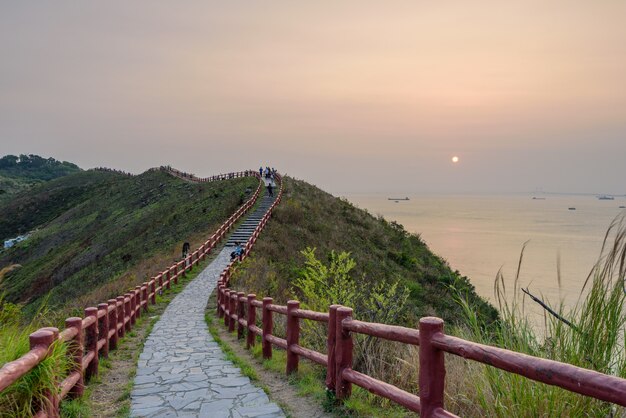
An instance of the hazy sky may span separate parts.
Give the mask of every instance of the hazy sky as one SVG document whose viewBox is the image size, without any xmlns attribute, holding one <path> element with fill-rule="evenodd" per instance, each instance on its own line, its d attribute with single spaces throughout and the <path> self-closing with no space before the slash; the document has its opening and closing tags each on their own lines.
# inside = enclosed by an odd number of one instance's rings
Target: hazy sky
<svg viewBox="0 0 626 418">
<path fill-rule="evenodd" d="M 34 153 L 72 161 L 85 168 L 103 165 L 137 172 L 165 163 L 202 175 L 269 164 L 335 193 L 367 191 L 416 192 L 530 191 L 538 187 L 548 190 L 613 193 L 626 192 L 626 1 L 484 1 L 330 2 L 168 1 L 46 2 L 0 1 L 0 153 Z M 451 164 L 452 155 L 459 155 L 460 163 Z"/>
</svg>

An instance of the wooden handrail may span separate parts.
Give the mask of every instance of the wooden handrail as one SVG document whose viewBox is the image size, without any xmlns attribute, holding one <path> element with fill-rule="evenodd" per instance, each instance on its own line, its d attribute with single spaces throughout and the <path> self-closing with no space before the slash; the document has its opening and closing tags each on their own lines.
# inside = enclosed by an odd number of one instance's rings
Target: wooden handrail
<svg viewBox="0 0 626 418">
<path fill-rule="evenodd" d="M 344 321 L 343 327 L 349 331 L 381 338 L 391 341 L 401 342 L 406 344 L 419 345 L 419 330 L 398 326 L 376 323 L 365 322 L 352 319 L 349 321 Z"/>
<path fill-rule="evenodd" d="M 169 289 L 173 280 L 176 285 L 179 277 L 199 264 L 216 245 L 217 241 L 223 238 L 227 229 L 254 205 L 260 193 L 263 182 L 260 178 L 256 190 L 246 202 L 235 211 L 219 228 L 207 241 L 191 253 L 185 260 L 175 263 L 163 271 L 157 273 L 151 280 L 123 295 L 95 307 L 85 308 L 85 318 L 67 318 L 66 327 L 61 333 L 55 328 L 41 328 L 30 335 L 31 347 L 30 351 L 14 361 L 4 364 L 0 370 L 0 393 L 38 365 L 46 358 L 53 343 L 57 342 L 70 344 L 68 354 L 72 359 L 73 368 L 67 376 L 57 376 L 55 382 L 59 387 L 59 393 L 50 394 L 50 400 L 34 415 L 38 417 L 58 416 L 59 408 L 59 401 L 68 395 L 77 396 L 83 395 L 83 380 L 97 374 L 99 365 L 99 356 L 108 357 L 109 350 L 117 348 L 118 342 L 132 327 L 141 315 L 142 307 L 145 313 L 148 309 L 148 304 L 156 304 L 156 294 L 164 289 Z M 258 172 L 251 170 L 221 175 L 203 179 L 187 176 L 179 176 L 180 171 L 171 168 L 170 174 L 192 181 L 202 182 L 215 181 L 250 176 L 259 178 Z M 82 329 L 86 337 L 83 342 Z"/>
<path fill-rule="evenodd" d="M 492 366 L 537 381 L 547 384 L 560 387 L 569 391 L 620 405 L 626 407 L 626 379 L 604 374 L 596 371 L 582 368 L 573 365 L 536 357 L 508 350 L 468 341 L 455 337 L 443 334 L 435 334 L 432 339 L 433 346 L 440 350 L 471 360 Z"/>
</svg>

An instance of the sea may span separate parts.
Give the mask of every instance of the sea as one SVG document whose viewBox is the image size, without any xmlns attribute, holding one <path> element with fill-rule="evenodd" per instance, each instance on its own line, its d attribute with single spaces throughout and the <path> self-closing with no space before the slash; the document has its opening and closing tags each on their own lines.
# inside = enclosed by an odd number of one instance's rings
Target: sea
<svg viewBox="0 0 626 418">
<path fill-rule="evenodd" d="M 591 195 L 542 195 L 526 194 L 488 195 L 409 195 L 409 201 L 391 201 L 388 197 L 405 197 L 380 194 L 343 194 L 349 201 L 375 215 L 383 215 L 387 220 L 399 222 L 411 233 L 419 234 L 433 252 L 446 260 L 453 269 L 468 277 L 479 295 L 497 305 L 494 293 L 494 281 L 499 271 L 503 273 L 509 302 L 513 299 L 513 287 L 522 251 L 525 246 L 519 276 L 519 284 L 555 307 L 562 303 L 567 307 L 573 307 L 581 295 L 585 281 L 599 257 L 606 232 L 609 226 L 618 216 L 625 215 L 626 197 L 617 197 L 613 200 L 601 200 Z M 545 314 L 540 306 L 526 298 L 524 302 L 525 313 L 533 323 L 543 323 Z"/>
</svg>

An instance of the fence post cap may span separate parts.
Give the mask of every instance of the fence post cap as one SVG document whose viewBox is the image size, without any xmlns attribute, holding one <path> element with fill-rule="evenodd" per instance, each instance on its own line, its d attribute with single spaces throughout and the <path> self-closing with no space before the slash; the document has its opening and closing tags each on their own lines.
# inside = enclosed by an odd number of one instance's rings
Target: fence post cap
<svg viewBox="0 0 626 418">
<path fill-rule="evenodd" d="M 48 346 L 53 343 L 55 339 L 55 335 L 53 331 L 47 328 L 43 328 L 34 332 L 29 335 L 29 340 L 31 348 L 37 346 L 41 345 Z"/>
<path fill-rule="evenodd" d="M 78 317 L 69 317 L 68 319 L 67 317 L 65 322 L 68 323 L 68 322 L 81 321 L 82 323 L 82 318 Z"/>
<path fill-rule="evenodd" d="M 337 313 L 340 313 L 350 315 L 353 313 L 353 309 L 348 307 L 341 306 L 337 308 Z"/>
<path fill-rule="evenodd" d="M 419 323 L 421 325 L 432 326 L 430 327 L 440 326 L 442 327 L 444 323 L 443 319 L 436 317 L 422 317 L 424 318 L 420 318 Z"/>
<path fill-rule="evenodd" d="M 118 301 L 115 299 L 109 299 L 108 302 L 109 305 L 114 304 Z"/>
<path fill-rule="evenodd" d="M 246 296 L 250 299 L 256 299 L 256 294 L 249 294 Z"/>
<path fill-rule="evenodd" d="M 273 298 L 271 297 L 264 297 L 263 300 L 264 303 L 269 303 L 273 302 Z"/>
<path fill-rule="evenodd" d="M 88 315 L 97 315 L 98 309 L 95 307 L 87 307 L 89 308 L 85 308 L 85 314 Z"/>
<path fill-rule="evenodd" d="M 299 307 L 300 303 L 299 301 L 295 300 L 290 300 L 287 302 L 287 306 L 290 307 Z"/>
</svg>

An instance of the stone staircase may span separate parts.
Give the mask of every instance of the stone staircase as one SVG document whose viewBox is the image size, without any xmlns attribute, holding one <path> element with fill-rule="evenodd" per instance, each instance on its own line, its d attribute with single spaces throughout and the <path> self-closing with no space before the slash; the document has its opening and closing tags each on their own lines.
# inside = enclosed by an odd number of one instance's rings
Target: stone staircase
<svg viewBox="0 0 626 418">
<path fill-rule="evenodd" d="M 263 217 L 275 200 L 278 191 L 275 188 L 274 196 L 270 196 L 266 193 L 260 200 L 260 203 L 256 210 L 247 217 L 244 221 L 230 236 L 225 245 L 227 247 L 234 247 L 238 241 L 243 246 L 252 235 Z"/>
</svg>

